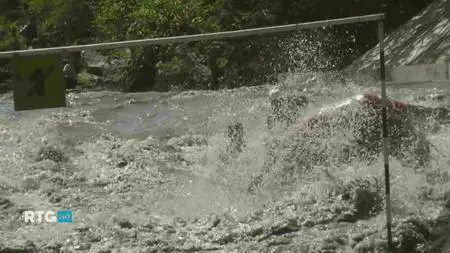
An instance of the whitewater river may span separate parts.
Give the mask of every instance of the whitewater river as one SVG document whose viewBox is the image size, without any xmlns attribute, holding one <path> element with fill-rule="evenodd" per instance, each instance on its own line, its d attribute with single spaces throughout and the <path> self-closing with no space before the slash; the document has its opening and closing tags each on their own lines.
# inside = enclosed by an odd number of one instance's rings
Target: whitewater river
<svg viewBox="0 0 450 253">
<path fill-rule="evenodd" d="M 268 86 L 262 86 L 231 91 L 213 92 L 186 92 L 181 94 L 159 93 L 152 92 L 144 93 L 127 94 L 106 91 L 68 94 L 68 108 L 62 108 L 14 112 L 11 95 L 5 95 L 0 101 L 0 122 L 1 126 L 16 132 L 16 137 L 23 139 L 27 138 L 27 134 L 35 132 L 45 135 L 51 135 L 57 132 L 73 145 L 92 140 L 99 136 L 108 132 L 124 138 L 134 138 L 142 140 L 150 136 L 165 140 L 175 136 L 186 134 L 200 134 L 207 135 L 210 139 L 210 145 L 219 148 L 222 144 L 226 125 L 235 121 L 242 121 L 247 131 L 247 140 L 251 150 L 247 153 L 254 155 L 254 159 L 248 159 L 247 163 L 255 163 L 253 167 L 260 166 L 264 151 L 263 144 L 266 131 L 265 125 L 269 107 L 268 93 L 274 87 Z M 450 106 L 450 100 L 448 94 L 450 89 L 437 83 L 434 87 L 413 86 L 415 87 L 388 88 L 388 94 L 393 97 L 408 102 L 429 106 Z M 428 137 L 442 142 L 450 133 L 444 130 Z M 436 143 L 442 153 L 448 153 L 448 146 L 438 146 L 446 144 Z M 364 90 L 378 91 L 379 87 L 371 87 Z"/>
<path fill-rule="evenodd" d="M 171 138 L 185 134 L 201 134 L 208 138 L 208 146 L 200 148 L 187 148 L 181 153 L 190 163 L 180 163 L 163 171 L 162 178 L 171 178 L 167 183 L 137 184 L 121 198 L 111 194 L 112 189 L 90 191 L 81 187 L 79 198 L 85 197 L 79 206 L 81 213 L 109 212 L 125 210 L 142 211 L 172 216 L 191 217 L 221 212 L 228 209 L 234 209 L 236 213 L 244 214 L 260 208 L 274 200 L 265 195 L 250 195 L 245 192 L 250 176 L 261 168 L 266 158 L 264 144 L 267 134 L 266 123 L 269 107 L 268 95 L 273 86 L 262 86 L 229 91 L 213 91 L 185 92 L 180 94 L 151 92 L 131 94 L 106 91 L 68 94 L 68 107 L 62 108 L 17 112 L 13 111 L 12 94 L 5 94 L 0 100 L 0 182 L 5 189 L 2 194 L 6 194 L 8 188 L 20 188 L 24 177 L 31 174 L 29 166 L 33 161 L 32 156 L 38 146 L 60 142 L 63 147 L 74 147 L 68 153 L 78 157 L 73 160 L 78 168 L 76 172 L 85 176 L 89 182 L 93 177 L 112 179 L 117 170 L 108 169 L 108 165 L 101 163 L 108 161 L 107 152 L 103 152 L 107 145 L 95 141 L 107 134 L 120 137 L 122 141 L 135 140 L 136 144 L 128 144 L 133 147 L 150 136 L 163 142 Z M 224 174 L 216 163 L 225 144 L 224 134 L 228 124 L 236 121 L 243 122 L 246 130 L 247 149 L 234 165 L 230 166 Z M 429 106 L 450 106 L 450 87 L 425 87 L 389 88 L 388 94 L 403 101 Z M 427 136 L 434 143 L 432 169 L 450 169 L 450 128 L 445 127 Z M 45 208 L 51 205 L 39 192 L 14 192 L 14 199 L 37 208 Z M 60 193 L 68 199 L 65 205 L 75 205 L 77 198 L 68 196 L 73 193 Z M 379 91 L 379 87 L 367 87 L 352 90 L 353 95 L 365 90 Z M 127 182 L 132 184 L 133 167 L 126 167 L 119 173 L 131 173 Z M 381 170 L 381 162 L 363 170 L 363 174 L 370 170 Z M 348 92 L 335 100 L 346 99 Z M 216 180 L 223 175 L 227 180 Z M 143 179 L 148 171 L 137 179 Z M 393 177 L 401 176 L 393 172 Z M 96 219 L 91 216 L 85 219 Z"/>
</svg>

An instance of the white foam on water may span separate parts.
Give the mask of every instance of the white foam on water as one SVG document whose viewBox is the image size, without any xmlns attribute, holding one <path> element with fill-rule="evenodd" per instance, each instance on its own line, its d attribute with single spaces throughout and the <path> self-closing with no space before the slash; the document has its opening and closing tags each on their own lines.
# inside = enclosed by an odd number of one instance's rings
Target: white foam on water
<svg viewBox="0 0 450 253">
<path fill-rule="evenodd" d="M 336 110 L 349 105 L 353 102 L 360 101 L 363 97 L 363 95 L 359 94 L 360 95 L 356 95 L 350 98 L 348 98 L 342 101 L 329 105 L 324 106 L 319 110 L 318 115 L 320 115 L 327 112 Z"/>
</svg>

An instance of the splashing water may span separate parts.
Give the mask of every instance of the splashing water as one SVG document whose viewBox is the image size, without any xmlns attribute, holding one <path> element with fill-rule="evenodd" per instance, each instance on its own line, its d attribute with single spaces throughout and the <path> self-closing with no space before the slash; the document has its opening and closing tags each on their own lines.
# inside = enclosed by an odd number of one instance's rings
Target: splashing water
<svg viewBox="0 0 450 253">
<path fill-rule="evenodd" d="M 327 181 L 320 168 L 300 175 L 300 179 L 294 183 L 288 192 L 273 188 L 251 195 L 246 191 L 254 175 L 262 171 L 269 157 L 269 145 L 273 140 L 287 138 L 288 128 L 267 129 L 267 118 L 271 112 L 269 97 L 276 93 L 281 94 L 305 95 L 309 101 L 304 113 L 297 121 L 302 121 L 317 113 L 322 114 L 340 109 L 362 98 L 360 94 L 380 88 L 343 79 L 340 74 L 316 73 L 299 73 L 295 71 L 308 71 L 308 62 L 302 61 L 315 56 L 315 65 L 330 64 L 322 54 L 318 54 L 318 49 L 310 50 L 314 43 L 306 50 L 297 50 L 305 40 L 298 40 L 294 46 L 285 41 L 291 57 L 292 71 L 275 86 L 263 86 L 210 92 L 202 91 L 189 94 L 150 93 L 124 94 L 111 92 L 91 93 L 69 97 L 72 108 L 46 110 L 17 114 L 17 118 L 22 123 L 18 132 L 13 121 L 2 121 L 2 125 L 11 133 L 22 137 L 23 144 L 6 143 L 1 155 L 12 153 L 18 154 L 13 166 L 26 167 L 31 161 L 28 157 L 34 147 L 42 146 L 42 138 L 46 137 L 48 143 L 65 141 L 69 138 L 85 140 L 73 148 L 82 150 L 83 154 L 72 158 L 79 173 L 86 175 L 88 182 L 108 180 L 107 192 L 100 198 L 88 191 L 83 193 L 90 198 L 86 201 L 100 209 L 121 210 L 125 202 L 133 210 L 144 209 L 157 214 L 189 217 L 232 210 L 238 214 L 245 214 L 261 208 L 266 204 L 293 196 L 303 196 L 306 192 Z M 420 185 L 428 185 L 425 174 L 420 174 L 392 158 L 393 195 L 399 206 L 406 205 L 412 210 L 419 210 L 418 199 Z M 382 172 L 382 158 L 371 161 L 357 160 L 349 164 L 330 159 L 324 161 L 324 167 L 338 178 L 352 178 L 356 176 L 373 175 L 380 176 Z M 428 134 L 428 138 L 439 151 L 432 151 L 433 160 L 426 171 L 448 171 L 450 148 L 450 129 L 443 127 L 438 133 Z M 226 156 L 227 139 L 225 133 L 227 125 L 237 121 L 243 123 L 246 143 L 244 150 L 236 157 Z M 179 151 L 166 151 L 165 140 L 184 134 L 200 134 L 208 137 L 207 145 L 182 147 Z M 333 141 L 339 144 L 346 143 L 350 140 L 339 128 L 331 129 L 330 138 L 314 139 L 323 152 L 333 152 Z M 407 102 L 416 102 L 412 94 L 422 95 L 429 91 L 404 89 L 388 91 L 399 99 L 408 98 Z M 22 170 L 13 171 L 10 160 L 0 159 L 0 168 L 11 167 L 3 177 L 19 178 L 25 175 Z M 153 152 L 148 135 L 164 143 Z M 81 138 L 82 132 L 103 132 L 101 137 Z M 53 126 L 69 122 L 74 123 L 61 132 Z M 0 112 L 3 117 L 13 114 L 10 108 L 4 109 L 0 103 Z M 430 99 L 420 103 L 429 105 L 437 102 Z M 286 159 L 282 164 L 292 164 L 298 161 Z M 82 116 L 82 111 L 89 111 L 88 117 Z M 75 127 L 87 122 L 79 131 Z M 318 190 L 310 195 L 321 195 Z M 305 149 L 312 147 L 306 142 Z M 125 103 L 131 99 L 138 102 Z"/>
</svg>

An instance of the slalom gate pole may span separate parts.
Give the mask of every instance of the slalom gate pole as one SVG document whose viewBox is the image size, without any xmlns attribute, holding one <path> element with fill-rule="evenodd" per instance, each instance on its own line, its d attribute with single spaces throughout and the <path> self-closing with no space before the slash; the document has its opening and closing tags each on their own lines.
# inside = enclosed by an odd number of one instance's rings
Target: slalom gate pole
<svg viewBox="0 0 450 253">
<path fill-rule="evenodd" d="M 85 50 L 102 50 L 137 47 L 156 45 L 165 45 L 175 43 L 184 43 L 209 40 L 226 39 L 250 36 L 296 31 L 304 29 L 310 29 L 365 22 L 373 22 L 381 20 L 386 17 L 383 13 L 375 14 L 319 21 L 286 25 L 266 27 L 255 28 L 239 30 L 189 35 L 158 38 L 153 38 L 134 40 L 110 42 L 93 44 L 56 47 L 44 48 L 40 48 L 28 50 L 6 51 L 0 51 L 0 58 L 12 58 L 14 53 L 18 53 L 22 56 L 37 55 L 43 55 L 57 53 L 61 53 L 64 49 L 67 52 L 79 52 Z"/>
<path fill-rule="evenodd" d="M 391 207 L 390 192 L 390 179 L 389 158 L 388 133 L 387 110 L 386 85 L 385 63 L 384 44 L 384 27 L 383 20 L 378 20 L 378 31 L 380 62 L 380 77 L 381 87 L 382 109 L 382 122 L 383 144 L 384 167 L 385 173 L 386 211 L 386 224 L 387 234 L 388 248 L 388 252 L 393 252 L 392 233 L 391 229 L 392 225 Z"/>
</svg>

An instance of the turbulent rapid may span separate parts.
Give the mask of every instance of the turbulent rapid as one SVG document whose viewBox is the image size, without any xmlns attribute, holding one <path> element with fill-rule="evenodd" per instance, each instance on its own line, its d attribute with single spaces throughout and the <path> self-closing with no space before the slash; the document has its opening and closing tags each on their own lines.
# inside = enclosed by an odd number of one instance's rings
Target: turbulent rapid
<svg viewBox="0 0 450 253">
<path fill-rule="evenodd" d="M 231 90 L 172 93 L 122 93 L 109 91 L 68 93 L 68 108 L 14 112 L 11 93 L 0 98 L 0 237 L 5 247 L 21 247 L 27 239 L 41 249 L 53 244 L 73 250 L 97 252 L 105 248 L 127 247 L 124 252 L 148 249 L 175 252 L 197 251 L 240 252 L 251 249 L 261 253 L 267 248 L 277 248 L 295 252 L 309 252 L 326 247 L 329 236 L 342 234 L 348 242 L 335 245 L 336 249 L 363 247 L 363 239 L 354 239 L 372 229 L 378 230 L 363 237 L 383 239 L 383 157 L 354 159 L 343 162 L 333 156 L 320 156 L 325 162 L 312 164 L 308 170 L 300 170 L 305 160 L 314 158 L 306 154 L 313 146 L 307 143 L 299 145 L 289 132 L 298 131 L 297 125 L 311 117 L 339 110 L 368 93 L 379 93 L 377 85 L 363 86 L 350 83 L 324 84 L 319 81 L 314 85 L 290 84 L 290 88 L 280 88 L 276 93 L 307 97 L 307 101 L 298 100 L 303 109 L 290 124 L 268 123 L 273 111 L 271 100 L 274 87 L 269 85 Z M 393 210 L 396 224 L 401 228 L 403 219 L 413 216 L 433 220 L 440 214 L 444 192 L 449 189 L 450 147 L 450 129 L 444 120 L 429 115 L 410 127 L 423 134 L 430 144 L 429 161 L 418 169 L 402 162 L 403 156 L 391 157 Z M 388 94 L 391 98 L 427 108 L 450 107 L 449 88 L 388 88 Z M 62 226 L 51 224 L 24 224 L 19 210 L 69 208 L 74 210 L 74 223 Z M 321 153 L 331 152 L 335 140 L 342 145 L 350 142 L 350 136 L 333 127 L 328 137 L 314 140 Z M 353 192 L 363 184 L 367 185 L 366 192 L 373 201 L 364 217 L 352 215 L 355 208 Z M 233 153 L 227 128 L 237 122 L 242 124 L 243 139 L 242 150 Z M 250 191 L 255 178 L 262 173 L 265 181 Z M 288 174 L 286 168 L 296 171 L 295 176 Z M 278 148 L 270 149 L 276 139 Z M 276 157 L 276 162 L 271 163 L 271 156 Z M 294 180 L 282 181 L 284 176 Z M 296 159 L 303 154 L 303 161 Z"/>
</svg>

